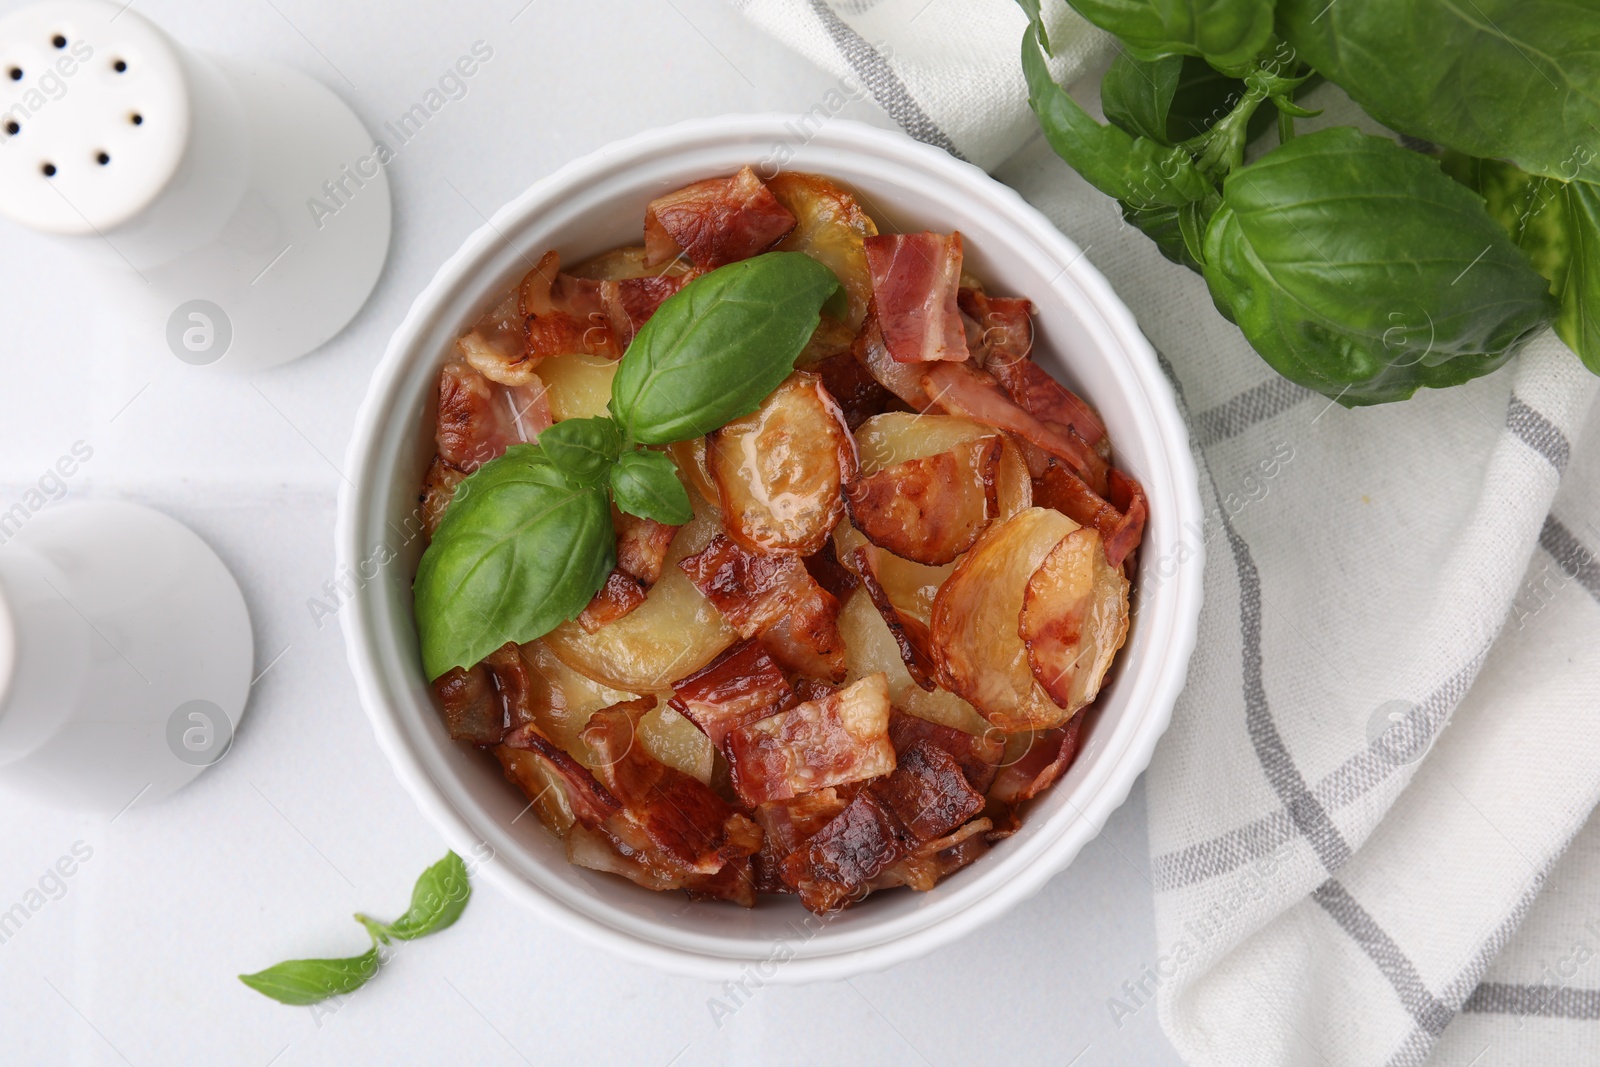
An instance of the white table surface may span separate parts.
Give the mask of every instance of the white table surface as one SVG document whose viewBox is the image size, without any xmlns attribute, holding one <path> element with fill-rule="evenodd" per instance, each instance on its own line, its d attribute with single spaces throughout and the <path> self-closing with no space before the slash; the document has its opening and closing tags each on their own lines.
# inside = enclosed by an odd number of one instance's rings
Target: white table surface
<svg viewBox="0 0 1600 1067">
<path fill-rule="evenodd" d="M 619 961 L 482 887 L 454 929 L 411 946 L 333 1016 L 276 1004 L 233 977 L 291 957 L 353 955 L 367 946 L 350 913 L 399 914 L 417 873 L 445 852 L 379 754 L 347 673 L 338 625 L 317 626 L 306 604 L 332 575 L 335 498 L 353 413 L 389 335 L 440 262 L 498 206 L 559 165 L 613 139 L 677 120 L 732 111 L 809 109 L 833 84 L 829 77 L 760 34 L 718 0 L 390 0 L 138 0 L 138 9 L 190 45 L 293 65 L 336 89 L 374 130 L 407 110 L 477 40 L 491 45 L 494 59 L 388 168 L 395 196 L 395 243 L 375 295 L 354 323 L 320 353 L 251 379 L 222 379 L 176 361 L 158 341 L 127 337 L 63 250 L 0 222 L 0 509 L 12 502 L 79 439 L 95 452 L 68 487 L 71 498 L 118 497 L 149 503 L 192 525 L 235 571 L 252 610 L 258 680 L 232 752 L 177 797 L 108 819 L 60 813 L 8 794 L 0 837 L 0 911 L 18 900 L 78 841 L 94 852 L 56 899 L 0 947 L 0 1063 L 73 1065 L 443 1063 L 632 1064 L 1175 1064 L 1150 1005 L 1116 1025 L 1106 1003 L 1155 961 L 1141 786 L 1068 870 L 1007 917 L 933 956 L 845 983 L 765 989 L 719 1027 L 707 1003 L 720 989 Z M 892 122 L 868 99 L 842 114 L 888 127 Z"/>
</svg>

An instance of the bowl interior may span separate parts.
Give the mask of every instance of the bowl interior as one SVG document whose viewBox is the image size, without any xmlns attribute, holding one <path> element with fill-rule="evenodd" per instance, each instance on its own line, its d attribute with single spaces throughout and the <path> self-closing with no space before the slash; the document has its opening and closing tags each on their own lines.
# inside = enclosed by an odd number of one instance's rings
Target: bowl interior
<svg viewBox="0 0 1600 1067">
<path fill-rule="evenodd" d="M 345 618 L 353 665 L 378 733 L 405 784 L 457 845 L 494 852 L 486 874 L 547 913 L 621 949 L 682 970 L 720 975 L 731 965 L 781 956 L 799 961 L 789 975 L 840 973 L 893 962 L 958 935 L 1036 889 L 1097 833 L 1147 761 L 1182 681 L 1198 613 L 1198 544 L 1180 550 L 1182 531 L 1200 516 L 1186 432 L 1148 345 L 1103 280 L 1044 218 L 981 172 L 899 135 L 836 120 L 802 141 L 791 118 L 750 117 L 673 128 L 607 149 L 546 179 L 504 210 L 447 263 L 399 331 L 368 397 L 351 451 L 356 486 L 341 509 L 341 557 L 366 580 Z M 432 422 L 437 372 L 458 336 L 547 249 L 556 248 L 568 264 L 620 245 L 639 243 L 647 201 L 691 181 L 765 163 L 768 176 L 786 152 L 785 167 L 825 174 L 851 187 L 884 230 L 961 230 L 969 269 L 994 293 L 1030 296 L 1037 308 L 1037 359 L 1101 409 L 1122 466 L 1145 484 L 1152 510 L 1134 589 L 1134 624 L 1114 674 L 1088 720 L 1084 749 L 1067 776 L 1035 804 L 1019 833 L 928 893 L 886 892 L 824 921 L 809 916 L 793 898 L 765 899 L 753 910 L 646 891 L 620 879 L 572 866 L 491 757 L 448 739 L 421 670 L 409 588 L 423 544 L 417 534 L 418 486 L 434 451 Z"/>
</svg>

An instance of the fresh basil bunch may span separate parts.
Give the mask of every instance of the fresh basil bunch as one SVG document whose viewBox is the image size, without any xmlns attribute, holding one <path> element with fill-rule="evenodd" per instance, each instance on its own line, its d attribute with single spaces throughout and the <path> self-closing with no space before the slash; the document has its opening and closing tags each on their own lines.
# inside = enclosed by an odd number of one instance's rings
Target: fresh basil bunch
<svg viewBox="0 0 1600 1067">
<path fill-rule="evenodd" d="M 802 253 L 772 252 L 722 267 L 700 276 L 665 301 L 639 331 L 622 358 L 612 383 L 611 417 L 565 420 L 541 432 L 537 444 L 515 445 L 461 482 L 418 568 L 413 591 L 424 667 L 431 681 L 452 668 L 473 666 L 505 643 L 532 641 L 581 613 L 616 564 L 611 509 L 677 526 L 693 517 L 689 497 L 668 456 L 639 446 L 667 444 L 705 434 L 751 412 L 787 377 L 820 321 L 822 310 L 842 287 L 830 268 Z"/>
<path fill-rule="evenodd" d="M 1590 368 L 1600 374 L 1600 188 L 1595 143 L 1600 124 L 1600 70 L 1590 58 L 1600 35 L 1600 9 L 1591 4 L 1526 5 L 1512 0 L 1480 0 L 1488 12 L 1470 21 L 1445 0 L 1397 0 L 1392 4 L 1327 5 L 1325 0 L 1069 0 L 1078 13 L 1120 38 L 1124 48 L 1101 83 L 1107 125 L 1095 121 L 1052 79 L 1044 58 L 1049 47 L 1038 0 L 1018 0 L 1029 19 L 1021 54 L 1032 106 L 1053 149 L 1096 187 L 1119 200 L 1125 219 L 1155 241 L 1165 256 L 1203 274 L 1218 307 L 1280 374 L 1350 406 L 1405 400 L 1418 388 L 1454 385 L 1492 371 L 1549 323 Z M 1294 100 L 1321 77 L 1336 83 L 1375 117 L 1398 131 L 1440 146 L 1434 158 L 1344 126 L 1296 137 L 1295 119 L 1315 115 Z M 1243 163 L 1245 144 L 1264 133 L 1275 114 L 1279 145 L 1251 164 Z"/>
</svg>

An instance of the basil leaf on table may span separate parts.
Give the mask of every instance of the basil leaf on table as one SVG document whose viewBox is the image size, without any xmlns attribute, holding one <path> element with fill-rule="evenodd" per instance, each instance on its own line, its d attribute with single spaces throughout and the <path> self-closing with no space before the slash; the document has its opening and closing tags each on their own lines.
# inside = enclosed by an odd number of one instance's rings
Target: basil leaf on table
<svg viewBox="0 0 1600 1067">
<path fill-rule="evenodd" d="M 1201 55 L 1220 68 L 1245 65 L 1264 48 L 1273 30 L 1274 6 L 1272 0 L 1068 0 L 1086 20 L 1119 37 L 1127 49 L 1140 58 L 1155 59 L 1171 55 Z"/>
<path fill-rule="evenodd" d="M 413 588 L 425 672 L 431 681 L 454 667 L 471 667 L 508 641 L 530 642 L 581 612 L 615 565 L 615 544 L 610 509 L 604 488 L 575 483 L 548 461 L 538 445 L 516 445 L 466 478 L 421 560 Z"/>
<path fill-rule="evenodd" d="M 471 885 L 464 862 L 452 851 L 422 874 L 414 887 L 410 907 L 406 913 L 386 927 L 386 933 L 399 940 L 412 940 L 449 927 L 461 916 L 471 894 Z"/>
<path fill-rule="evenodd" d="M 410 909 L 391 925 L 359 913 L 354 917 L 370 935 L 373 948 L 360 956 L 343 959 L 314 959 L 286 961 L 253 974 L 238 976 L 246 985 L 271 998 L 290 1005 L 303 1006 L 355 991 L 377 974 L 385 958 L 379 944 L 389 945 L 390 939 L 411 940 L 442 930 L 458 920 L 472 891 L 464 862 L 451 850 L 444 859 L 428 868 L 415 883 Z"/>
<path fill-rule="evenodd" d="M 820 322 L 820 310 L 841 284 L 824 264 L 799 252 L 771 252 L 723 266 L 697 279 L 663 302 L 634 338 L 613 379 L 610 409 L 630 443 L 667 444 L 703 435 L 751 412 L 792 372 L 793 365 Z"/>
<path fill-rule="evenodd" d="M 690 499 L 673 463 L 664 453 L 644 450 L 623 454 L 610 470 L 610 482 L 616 507 L 624 513 L 674 526 L 686 524 L 694 517 Z"/>
<path fill-rule="evenodd" d="M 1218 308 L 1238 325 L 1254 348 L 1282 375 L 1350 406 L 1402 400 L 1420 388 L 1458 384 L 1496 369 L 1549 320 L 1555 310 L 1545 282 L 1472 192 L 1445 176 L 1435 161 L 1349 127 L 1336 127 L 1296 138 L 1226 179 L 1222 203 L 1205 232 L 1205 277 Z"/>
<path fill-rule="evenodd" d="M 1329 3 L 1325 0 L 1283 0 L 1278 6 L 1280 31 L 1311 66 L 1336 83 L 1375 118 L 1393 129 L 1480 157 L 1508 158 L 1530 173 L 1564 180 L 1600 181 L 1596 131 L 1600 125 L 1600 6 L 1586 0 L 1472 0 L 1462 4 L 1433 0 L 1390 0 L 1384 3 Z"/>
<path fill-rule="evenodd" d="M 310 1005 L 331 997 L 353 992 L 378 973 L 380 963 L 377 945 L 360 956 L 343 959 L 313 959 L 286 961 L 253 974 L 238 976 L 244 984 L 281 1003 L 297 1006 Z"/>
<path fill-rule="evenodd" d="M 616 423 L 605 417 L 567 419 L 557 422 L 539 433 L 538 443 L 548 461 L 570 478 L 585 485 L 598 484 L 621 452 L 621 435 Z"/>
</svg>

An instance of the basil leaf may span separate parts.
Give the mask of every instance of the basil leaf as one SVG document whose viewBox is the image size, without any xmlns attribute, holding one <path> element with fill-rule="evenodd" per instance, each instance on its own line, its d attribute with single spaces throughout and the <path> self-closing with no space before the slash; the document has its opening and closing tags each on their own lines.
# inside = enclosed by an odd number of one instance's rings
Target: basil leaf
<svg viewBox="0 0 1600 1067">
<path fill-rule="evenodd" d="M 1165 144 L 1176 143 L 1168 138 L 1168 116 L 1185 61 L 1182 57 L 1174 56 L 1153 60 L 1143 60 L 1123 51 L 1116 58 L 1101 81 L 1101 99 L 1103 111 L 1110 122 L 1130 134 Z"/>
<path fill-rule="evenodd" d="M 1034 20 L 1026 31 L 1022 47 L 1022 63 L 1029 90 L 1029 101 L 1053 150 L 1095 187 L 1138 210 L 1164 205 L 1174 208 L 1203 198 L 1213 189 L 1195 167 L 1191 156 L 1182 148 L 1163 146 L 1145 137 L 1135 137 L 1119 127 L 1100 125 L 1052 77 L 1043 53 L 1044 27 Z"/>
<path fill-rule="evenodd" d="M 574 481 L 587 485 L 598 484 L 621 452 L 621 434 L 615 422 L 605 416 L 562 420 L 539 433 L 538 443 L 548 461 Z"/>
<path fill-rule="evenodd" d="M 700 436 L 752 411 L 792 372 L 794 362 L 819 325 L 821 308 L 841 284 L 828 267 L 800 252 L 771 252 L 719 268 L 693 281 L 662 303 L 633 339 L 613 378 L 610 409 L 631 443 L 665 444 Z"/>
<path fill-rule="evenodd" d="M 409 910 L 387 928 L 387 933 L 400 940 L 410 940 L 428 935 L 451 926 L 461 915 L 471 894 L 471 887 L 465 864 L 452 850 L 441 860 L 426 870 L 415 883 Z"/>
<path fill-rule="evenodd" d="M 237 976 L 243 983 L 261 993 L 284 1004 L 300 1006 L 313 1004 L 330 997 L 353 992 L 378 973 L 379 965 L 379 949 L 375 946 L 362 956 L 343 959 L 314 959 L 287 961 L 253 974 Z"/>
<path fill-rule="evenodd" d="M 1221 207 L 1206 228 L 1204 274 L 1219 309 L 1237 323 L 1254 348 L 1284 376 L 1351 406 L 1402 400 L 1419 388 L 1454 385 L 1494 370 L 1551 319 L 1554 308 L 1545 283 L 1472 193 L 1443 174 L 1436 161 L 1346 126 L 1297 137 L 1226 179 Z"/>
<path fill-rule="evenodd" d="M 530 642 L 581 612 L 615 565 L 615 546 L 609 506 L 604 489 L 574 483 L 545 459 L 538 445 L 515 445 L 464 480 L 418 567 L 414 591 L 424 667 L 430 681 L 454 667 L 470 667 L 507 642 Z"/>
<path fill-rule="evenodd" d="M 692 519 L 693 511 L 686 489 L 679 479 L 675 465 L 664 453 L 645 450 L 625 453 L 611 469 L 610 482 L 616 506 L 625 513 L 669 525 L 683 525 Z"/>
<path fill-rule="evenodd" d="M 1557 333 L 1591 371 L 1600 375 L 1600 187 L 1586 183 L 1572 183 L 1563 188 L 1570 251 L 1563 281 L 1558 292 L 1562 306 L 1554 324 Z"/>
<path fill-rule="evenodd" d="M 1279 5 L 1279 28 L 1305 61 L 1339 85 L 1377 120 L 1396 130 L 1477 156 L 1508 158 L 1528 172 L 1564 180 L 1600 181 L 1600 162 L 1596 162 L 1596 130 L 1600 128 L 1600 66 L 1594 59 L 1600 44 L 1600 7 L 1589 0 L 1473 0 L 1460 4 L 1434 0 L 1390 0 L 1384 3 L 1329 3 L 1325 0 L 1284 0 Z"/>
<path fill-rule="evenodd" d="M 1128 51 L 1144 59 L 1155 59 L 1171 55 L 1201 55 L 1220 68 L 1246 64 L 1264 48 L 1273 30 L 1274 3 L 1270 0 L 1070 0 L 1072 6 L 1086 19 L 1120 38 Z"/>
</svg>

